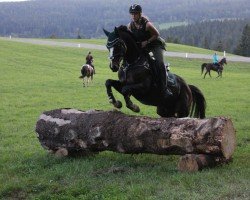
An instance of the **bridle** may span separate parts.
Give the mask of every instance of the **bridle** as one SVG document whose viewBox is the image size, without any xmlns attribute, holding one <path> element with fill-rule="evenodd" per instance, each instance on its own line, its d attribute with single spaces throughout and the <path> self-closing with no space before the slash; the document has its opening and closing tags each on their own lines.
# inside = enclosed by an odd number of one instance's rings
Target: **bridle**
<svg viewBox="0 0 250 200">
<path fill-rule="evenodd" d="M 109 41 L 107 45 L 106 45 L 109 50 L 109 58 L 112 64 L 112 62 L 118 62 L 115 64 L 119 65 L 122 59 L 124 59 L 125 55 L 127 51 L 127 47 L 125 43 L 122 39 L 118 38 L 114 39 L 113 41 Z M 114 55 L 115 47 L 117 48 L 117 47 L 119 48 L 120 46 L 119 52 L 115 52 L 115 54 Z M 111 64 L 110 63 L 110 67 L 112 71 L 116 71 L 114 69 L 114 66 Z M 118 58 L 118 60 L 116 61 L 113 60 L 116 58 Z M 115 66 L 118 68 L 121 66 Z"/>
<path fill-rule="evenodd" d="M 127 51 L 127 47 L 125 43 L 122 39 L 118 38 L 114 40 L 110 42 L 109 41 L 107 45 L 106 45 L 109 50 L 110 50 L 110 54 L 109 59 L 112 60 L 116 57 L 119 56 L 124 57 L 124 55 L 125 55 Z M 120 47 L 121 47 L 121 51 L 115 54 L 113 54 L 114 50 L 114 48 L 115 46 Z"/>
</svg>

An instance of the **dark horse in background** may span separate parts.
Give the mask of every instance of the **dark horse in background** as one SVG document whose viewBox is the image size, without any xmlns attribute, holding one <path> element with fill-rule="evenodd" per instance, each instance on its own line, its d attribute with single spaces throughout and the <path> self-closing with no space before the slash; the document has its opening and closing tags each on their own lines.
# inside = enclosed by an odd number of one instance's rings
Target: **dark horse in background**
<svg viewBox="0 0 250 200">
<path fill-rule="evenodd" d="M 94 70 L 92 66 L 88 64 L 84 64 L 81 69 L 81 75 L 82 76 L 78 77 L 83 79 L 83 87 L 88 86 L 91 81 L 93 80 Z"/>
<path fill-rule="evenodd" d="M 222 77 L 222 72 L 224 68 L 224 64 L 227 64 L 226 58 L 225 57 L 223 58 L 219 61 L 218 65 L 211 63 L 203 63 L 201 66 L 201 76 L 203 73 L 204 69 L 206 69 L 206 71 L 204 75 L 204 80 L 206 75 L 208 73 L 211 78 L 211 76 L 210 71 L 212 70 L 217 72 L 218 74 L 217 78 L 220 77 Z"/>
<path fill-rule="evenodd" d="M 122 103 L 118 100 L 116 100 L 112 92 L 112 87 L 124 96 L 125 101 L 128 108 L 135 112 L 139 112 L 140 111 L 139 107 L 132 102 L 130 98 L 131 95 L 143 104 L 155 106 L 157 107 L 157 114 L 163 117 L 184 117 L 191 116 L 199 118 L 205 118 L 205 112 L 206 104 L 204 96 L 198 88 L 192 85 L 187 85 L 185 81 L 180 76 L 169 73 L 169 79 L 172 80 L 168 84 L 173 94 L 174 95 L 166 99 L 162 95 L 157 84 L 157 79 L 154 75 L 154 68 L 159 68 L 152 65 L 159 63 L 146 55 L 137 44 L 132 33 L 128 30 L 126 26 L 120 26 L 112 32 L 104 31 L 108 38 L 107 45 L 110 55 L 110 67 L 113 72 L 118 72 L 118 76 L 119 80 L 108 79 L 106 82 L 107 93 L 110 101 L 116 108 L 122 108 Z"/>
</svg>

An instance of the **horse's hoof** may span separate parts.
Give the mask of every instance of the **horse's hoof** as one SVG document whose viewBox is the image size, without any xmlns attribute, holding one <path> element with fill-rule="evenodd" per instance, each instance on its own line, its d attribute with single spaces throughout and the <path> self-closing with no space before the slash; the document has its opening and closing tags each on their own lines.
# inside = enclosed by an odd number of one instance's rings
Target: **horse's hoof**
<svg viewBox="0 0 250 200">
<path fill-rule="evenodd" d="M 140 109 L 137 105 L 133 104 L 131 105 L 127 105 L 127 109 L 128 108 L 134 112 L 138 113 L 139 111 L 140 113 Z"/>
<path fill-rule="evenodd" d="M 113 105 L 117 108 L 119 109 L 122 108 L 122 104 L 118 99 Z"/>
</svg>

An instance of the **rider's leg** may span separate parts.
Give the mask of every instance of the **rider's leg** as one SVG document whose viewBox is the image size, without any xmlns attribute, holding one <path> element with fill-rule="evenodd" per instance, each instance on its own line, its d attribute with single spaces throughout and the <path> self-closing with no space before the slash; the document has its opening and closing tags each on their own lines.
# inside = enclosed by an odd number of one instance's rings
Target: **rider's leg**
<svg viewBox="0 0 250 200">
<path fill-rule="evenodd" d="M 164 62 L 164 58 L 163 53 L 164 55 L 164 50 L 160 47 L 156 47 L 152 49 L 152 52 L 155 58 L 158 62 L 159 64 L 160 76 L 160 88 L 163 95 L 163 96 L 167 98 L 168 97 L 173 95 L 171 91 L 169 90 L 167 86 L 168 74 L 166 70 Z"/>
</svg>

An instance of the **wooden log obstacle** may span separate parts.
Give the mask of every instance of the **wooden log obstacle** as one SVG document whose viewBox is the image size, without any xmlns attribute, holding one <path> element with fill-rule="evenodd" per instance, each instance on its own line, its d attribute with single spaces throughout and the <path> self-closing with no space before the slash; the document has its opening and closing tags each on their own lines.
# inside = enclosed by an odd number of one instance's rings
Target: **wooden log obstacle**
<svg viewBox="0 0 250 200">
<path fill-rule="evenodd" d="M 190 118 L 154 118 L 142 116 L 132 116 L 126 115 L 118 111 L 104 111 L 96 110 L 82 111 L 74 109 L 54 109 L 56 110 L 46 111 L 41 114 L 36 125 L 36 131 L 40 142 L 43 147 L 55 153 L 66 156 L 77 155 L 86 155 L 107 150 L 126 154 L 149 153 L 163 155 L 175 154 L 176 155 L 182 155 L 178 164 L 179 171 L 195 171 L 200 170 L 206 167 L 212 167 L 230 161 L 236 146 L 236 136 L 232 121 L 228 118 L 224 117 L 216 117 L 204 119 Z"/>
</svg>

